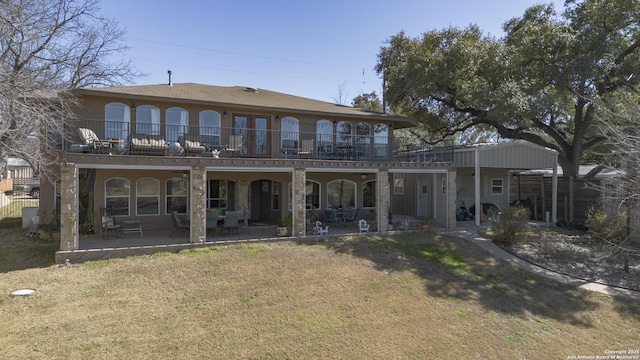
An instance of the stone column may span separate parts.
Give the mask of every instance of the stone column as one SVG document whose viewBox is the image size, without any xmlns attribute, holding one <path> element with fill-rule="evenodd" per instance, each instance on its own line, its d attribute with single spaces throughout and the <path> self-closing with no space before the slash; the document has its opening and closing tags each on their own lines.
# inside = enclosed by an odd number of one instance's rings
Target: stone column
<svg viewBox="0 0 640 360">
<path fill-rule="evenodd" d="M 293 221 L 292 226 L 292 236 L 305 236 L 306 234 L 305 228 L 306 224 L 306 203 L 305 197 L 306 189 L 306 174 L 305 169 L 299 168 L 295 168 L 292 175 L 292 217 Z"/>
<path fill-rule="evenodd" d="M 191 181 L 190 214 L 190 243 L 204 243 L 206 240 L 206 168 L 201 166 L 195 166 L 191 168 Z"/>
<path fill-rule="evenodd" d="M 456 228 L 457 220 L 456 221 L 457 199 L 457 190 L 456 186 L 457 182 L 457 173 L 455 169 L 453 169 L 448 171 L 446 175 L 447 179 L 447 192 L 446 190 L 447 197 L 445 200 L 447 205 L 446 209 L 445 226 L 452 229 Z"/>
<path fill-rule="evenodd" d="M 376 206 L 377 212 L 377 232 L 384 232 L 388 231 L 389 215 L 390 203 L 391 199 L 390 194 L 389 177 L 389 173 L 387 169 L 380 169 L 377 175 L 376 183 L 377 185 L 377 197 L 376 195 L 377 202 Z"/>
<path fill-rule="evenodd" d="M 65 251 L 72 251 L 78 249 L 79 243 L 79 215 L 78 178 L 78 168 L 76 164 L 67 163 L 69 164 L 61 164 L 60 169 L 61 182 L 60 187 L 60 202 L 61 206 L 60 221 L 60 250 Z"/>
</svg>

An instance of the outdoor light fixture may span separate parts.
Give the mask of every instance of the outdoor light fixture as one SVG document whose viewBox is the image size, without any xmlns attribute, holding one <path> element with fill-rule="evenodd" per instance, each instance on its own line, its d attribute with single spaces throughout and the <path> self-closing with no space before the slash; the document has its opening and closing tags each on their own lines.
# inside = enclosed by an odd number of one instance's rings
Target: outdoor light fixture
<svg viewBox="0 0 640 360">
<path fill-rule="evenodd" d="M 362 173 L 361 176 L 361 177 L 363 180 L 367 178 L 367 174 L 366 173 Z"/>
<path fill-rule="evenodd" d="M 227 117 L 227 113 L 226 109 L 223 113 L 223 118 L 226 119 Z"/>
</svg>

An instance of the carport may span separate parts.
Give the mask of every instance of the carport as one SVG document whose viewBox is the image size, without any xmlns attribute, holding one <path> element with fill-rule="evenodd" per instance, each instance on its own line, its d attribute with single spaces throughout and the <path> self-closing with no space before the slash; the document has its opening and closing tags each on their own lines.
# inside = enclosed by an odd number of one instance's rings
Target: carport
<svg viewBox="0 0 640 360">
<path fill-rule="evenodd" d="M 454 152 L 454 168 L 459 169 L 473 169 L 474 189 L 474 198 L 475 204 L 481 204 L 481 173 L 490 169 L 525 170 L 538 169 L 552 169 L 553 173 L 552 182 L 552 201 L 551 222 L 557 222 L 557 179 L 558 155 L 557 151 L 524 141 L 513 141 L 504 143 L 484 144 L 456 148 Z M 481 206 L 475 206 L 474 220 L 476 225 L 480 226 L 480 216 Z"/>
</svg>

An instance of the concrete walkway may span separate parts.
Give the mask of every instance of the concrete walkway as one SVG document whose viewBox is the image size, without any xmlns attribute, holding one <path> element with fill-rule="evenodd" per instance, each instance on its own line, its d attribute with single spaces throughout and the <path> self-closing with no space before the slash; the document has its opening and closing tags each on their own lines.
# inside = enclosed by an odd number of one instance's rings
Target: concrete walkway
<svg viewBox="0 0 640 360">
<path fill-rule="evenodd" d="M 528 262 L 504 250 L 487 239 L 480 236 L 475 227 L 463 226 L 456 229 L 433 229 L 439 233 L 464 239 L 470 241 L 494 256 L 506 262 L 514 265 L 522 269 L 558 282 L 575 286 L 579 288 L 611 295 L 629 297 L 640 301 L 640 291 L 625 289 L 591 282 L 575 278 L 549 270 Z"/>
</svg>

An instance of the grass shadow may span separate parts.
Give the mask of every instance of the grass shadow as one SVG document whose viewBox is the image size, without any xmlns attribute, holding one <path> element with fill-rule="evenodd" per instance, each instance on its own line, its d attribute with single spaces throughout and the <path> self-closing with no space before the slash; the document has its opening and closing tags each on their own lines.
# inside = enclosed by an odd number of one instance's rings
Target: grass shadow
<svg viewBox="0 0 640 360">
<path fill-rule="evenodd" d="M 423 279 L 426 291 L 429 295 L 444 299 L 468 301 L 475 301 L 487 310 L 510 315 L 529 316 L 542 316 L 588 328 L 594 324 L 579 315 L 583 312 L 593 310 L 599 307 L 599 302 L 587 296 L 588 292 L 535 275 L 503 262 L 490 255 L 475 245 L 458 238 L 427 232 L 409 232 L 384 235 L 353 236 L 333 239 L 322 244 L 332 251 L 370 260 L 378 270 L 389 274 L 396 271 L 409 271 Z"/>
<path fill-rule="evenodd" d="M 0 221 L 0 273 L 35 268 L 49 267 L 55 263 L 55 253 L 59 247 L 59 243 L 54 241 L 45 241 L 40 239 L 37 235 L 29 237 L 26 229 L 22 229 L 21 219 L 17 218 L 5 218 Z"/>
</svg>

